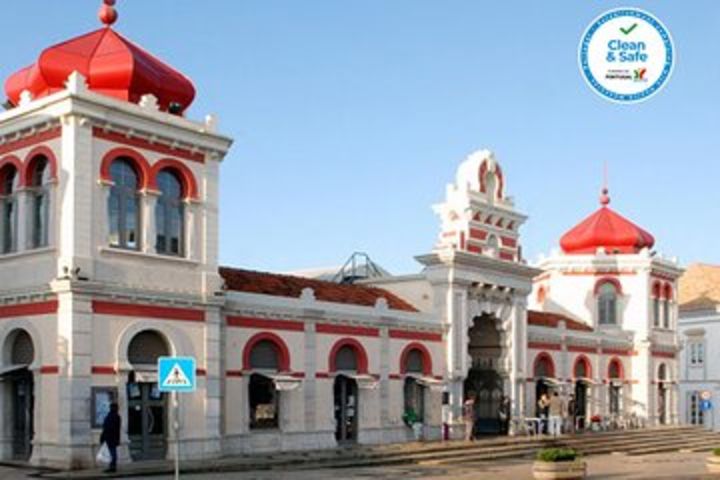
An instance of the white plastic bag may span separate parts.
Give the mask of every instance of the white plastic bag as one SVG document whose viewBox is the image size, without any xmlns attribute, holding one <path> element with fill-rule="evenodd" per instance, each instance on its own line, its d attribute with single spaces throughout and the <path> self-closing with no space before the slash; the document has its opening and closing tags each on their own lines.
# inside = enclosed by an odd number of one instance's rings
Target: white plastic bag
<svg viewBox="0 0 720 480">
<path fill-rule="evenodd" d="M 98 451 L 96 457 L 96 462 L 101 465 L 109 465 L 111 461 L 111 457 L 109 449 L 106 443 L 104 441 Z"/>
</svg>

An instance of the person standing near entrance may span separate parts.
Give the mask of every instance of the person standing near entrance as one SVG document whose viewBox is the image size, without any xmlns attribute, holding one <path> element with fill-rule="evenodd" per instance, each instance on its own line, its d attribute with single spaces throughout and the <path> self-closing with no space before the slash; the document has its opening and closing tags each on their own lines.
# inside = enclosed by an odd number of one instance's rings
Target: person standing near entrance
<svg viewBox="0 0 720 480">
<path fill-rule="evenodd" d="M 468 441 L 474 440 L 475 412 L 475 393 L 470 393 L 465 401 L 463 405 L 463 415 L 465 426 L 465 440 Z"/>
<path fill-rule="evenodd" d="M 548 410 L 550 400 L 547 393 L 542 393 L 537 405 L 538 407 L 538 415 L 540 419 L 539 425 L 539 430 L 538 434 L 546 433 L 547 428 Z"/>
<path fill-rule="evenodd" d="M 110 406 L 110 410 L 104 419 L 102 431 L 100 439 L 100 444 L 105 443 L 107 446 L 111 456 L 111 461 L 105 472 L 115 472 L 117 469 L 117 448 L 120 442 L 121 418 L 118 412 L 118 404 L 113 402 Z"/>
<path fill-rule="evenodd" d="M 568 400 L 567 410 L 569 422 L 569 432 L 574 434 L 576 430 L 577 414 L 577 405 L 573 394 L 570 394 L 569 401 Z"/>
<path fill-rule="evenodd" d="M 510 419 L 511 411 L 511 402 L 509 396 L 503 396 L 499 409 L 498 414 L 500 422 L 500 433 L 506 436 L 509 432 Z"/>
<path fill-rule="evenodd" d="M 549 432 L 552 436 L 557 437 L 562 433 L 561 430 L 563 416 L 565 412 L 565 406 L 563 401 L 560 397 L 558 392 L 554 391 L 552 396 L 549 401 Z"/>
</svg>

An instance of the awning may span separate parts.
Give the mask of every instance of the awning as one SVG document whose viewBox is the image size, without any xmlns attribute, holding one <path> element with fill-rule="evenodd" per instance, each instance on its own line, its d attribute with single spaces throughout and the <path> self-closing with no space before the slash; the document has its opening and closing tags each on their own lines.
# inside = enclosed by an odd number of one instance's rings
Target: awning
<svg viewBox="0 0 720 480">
<path fill-rule="evenodd" d="M 157 370 L 134 370 L 135 383 L 158 383 L 158 374 Z"/>
<path fill-rule="evenodd" d="M 288 375 L 278 374 L 261 374 L 273 380 L 275 387 L 276 391 L 290 391 L 295 389 L 299 387 L 302 383 L 302 379 L 294 377 Z"/>
<path fill-rule="evenodd" d="M 565 385 L 568 383 L 557 379 L 553 377 L 540 377 L 536 379 L 536 382 L 541 381 L 549 385 L 554 386 L 560 386 Z"/>
<path fill-rule="evenodd" d="M 357 382 L 359 389 L 376 389 L 379 385 L 378 379 L 371 375 L 365 374 L 349 374 L 343 373 L 343 375 L 353 379 Z"/>
<path fill-rule="evenodd" d="M 432 391 L 443 391 L 445 386 L 444 381 L 431 377 L 421 377 L 417 379 L 419 384 L 428 388 Z"/>
<path fill-rule="evenodd" d="M 598 385 L 599 383 L 590 378 L 582 377 L 581 378 L 577 378 L 575 379 L 575 383 L 580 382 L 585 383 L 591 385 Z"/>
<path fill-rule="evenodd" d="M 7 365 L 5 366 L 1 366 L 0 369 L 0 376 L 4 375 L 20 370 L 24 369 L 28 367 L 28 365 Z"/>
</svg>

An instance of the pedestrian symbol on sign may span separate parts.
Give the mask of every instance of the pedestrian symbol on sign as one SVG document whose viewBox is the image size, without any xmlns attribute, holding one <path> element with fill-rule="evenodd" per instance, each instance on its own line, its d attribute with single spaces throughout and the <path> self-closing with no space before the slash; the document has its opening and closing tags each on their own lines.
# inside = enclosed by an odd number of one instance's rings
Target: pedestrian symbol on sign
<svg viewBox="0 0 720 480">
<path fill-rule="evenodd" d="M 172 368 L 169 375 L 165 379 L 163 382 L 163 388 L 182 387 L 189 387 L 192 385 L 190 381 L 184 373 L 181 367 L 176 363 Z"/>
<path fill-rule="evenodd" d="M 196 388 L 196 363 L 194 358 L 190 357 L 160 357 L 158 360 L 158 382 L 159 390 L 165 392 L 193 392 Z"/>
</svg>

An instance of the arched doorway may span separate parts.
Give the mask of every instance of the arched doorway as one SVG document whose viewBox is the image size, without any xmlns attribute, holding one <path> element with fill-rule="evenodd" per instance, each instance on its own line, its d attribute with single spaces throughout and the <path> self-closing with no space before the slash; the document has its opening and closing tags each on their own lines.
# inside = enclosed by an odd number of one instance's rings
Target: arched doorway
<svg viewBox="0 0 720 480">
<path fill-rule="evenodd" d="M 403 389 L 404 395 L 404 415 L 408 418 L 412 418 L 416 422 L 423 423 L 425 412 L 425 387 L 417 380 L 425 374 L 426 370 L 424 363 L 424 356 L 422 351 L 416 348 L 411 348 L 405 356 L 402 369 L 406 376 Z"/>
<path fill-rule="evenodd" d="M 268 429 L 279 429 L 279 397 L 276 384 L 272 376 L 280 370 L 281 362 L 277 344 L 269 339 L 263 339 L 252 345 L 249 356 L 249 366 L 252 372 L 249 382 L 248 390 L 250 422 L 249 426 L 251 430 Z"/>
<path fill-rule="evenodd" d="M 574 396 L 575 400 L 576 426 L 579 430 L 587 427 L 588 423 L 587 419 L 589 395 L 591 372 L 591 368 L 589 360 L 584 356 L 579 356 L 575 362 L 573 370 L 573 375 L 575 379 Z"/>
<path fill-rule="evenodd" d="M 609 362 L 608 369 L 609 405 L 609 413 L 616 416 L 621 414 L 623 406 L 622 403 L 622 394 L 623 372 L 622 365 L 619 359 L 614 359 Z"/>
<path fill-rule="evenodd" d="M 134 370 L 129 375 L 127 386 L 128 420 L 128 427 L 129 447 L 131 458 L 136 461 L 142 460 L 165 459 L 167 451 L 168 418 L 167 411 L 167 401 L 166 394 L 158 390 L 157 375 L 157 357 L 170 355 L 170 350 L 167 343 L 161 334 L 152 330 L 146 330 L 136 334 L 129 343 L 127 357 Z"/>
<path fill-rule="evenodd" d="M 1 378 L 5 393 L 5 397 L 9 402 L 10 413 L 9 430 L 5 430 L 11 438 L 11 451 L 13 460 L 28 461 L 32 453 L 32 444 L 34 433 L 34 385 L 32 372 L 27 368 L 33 363 L 35 356 L 35 349 L 30 335 L 24 330 L 18 329 L 8 335 L 3 348 L 3 372 Z"/>
<path fill-rule="evenodd" d="M 501 342 L 501 335 L 496 325 L 496 318 L 492 315 L 484 314 L 474 319 L 469 334 L 468 352 L 472 361 L 471 367 L 464 385 L 465 399 L 471 394 L 475 394 L 475 424 L 474 428 L 477 435 L 484 434 L 499 434 L 501 430 L 501 423 L 499 417 L 499 412 L 503 396 L 503 379 L 499 372 L 502 351 Z"/>
<path fill-rule="evenodd" d="M 543 395 L 550 395 L 553 388 L 557 386 L 557 382 L 555 378 L 555 369 L 552 357 L 547 353 L 543 352 L 538 354 L 534 362 L 533 369 L 533 376 L 535 380 L 535 396 L 534 413 L 536 418 L 541 418 L 543 414 L 540 407 L 539 402 Z M 547 431 L 547 423 L 546 421 L 539 427 Z"/>
<path fill-rule="evenodd" d="M 668 408 L 668 385 L 667 383 L 669 379 L 666 364 L 663 363 L 658 366 L 657 396 L 658 400 L 657 406 L 658 412 L 658 420 L 659 424 L 664 425 L 668 423 L 667 406 Z"/>
<path fill-rule="evenodd" d="M 334 415 L 336 423 L 335 438 L 339 444 L 357 442 L 358 426 L 358 413 L 359 403 L 357 382 L 352 376 L 358 373 L 358 358 L 357 353 L 352 345 L 343 345 L 335 354 L 335 369 L 339 374 L 335 377 L 334 388 Z"/>
</svg>

